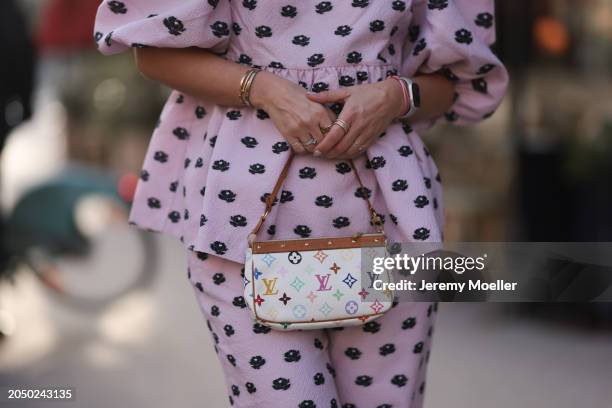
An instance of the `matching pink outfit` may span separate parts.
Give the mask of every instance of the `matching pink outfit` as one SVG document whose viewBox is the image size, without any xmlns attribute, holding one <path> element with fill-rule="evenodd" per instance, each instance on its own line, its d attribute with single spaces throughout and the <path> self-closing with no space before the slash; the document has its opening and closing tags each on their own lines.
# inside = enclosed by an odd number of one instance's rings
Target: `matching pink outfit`
<svg viewBox="0 0 612 408">
<path fill-rule="evenodd" d="M 223 107 L 174 91 L 163 109 L 146 156 L 130 218 L 138 226 L 180 237 L 190 251 L 190 278 L 224 356 L 233 355 L 235 364 L 225 360 L 231 400 L 236 406 L 365 407 L 416 407 L 420 378 L 415 368 L 424 366 L 422 355 L 402 346 L 406 341 L 425 345 L 431 323 L 416 324 L 407 331 L 397 327 L 408 317 L 422 322 L 428 304 L 399 304 L 380 320 L 380 329 L 372 334 L 360 328 L 324 333 L 271 333 L 266 336 L 251 335 L 247 309 L 234 304 L 242 289 L 238 275 L 247 243 L 246 237 L 264 210 L 264 196 L 271 191 L 291 148 L 264 111 L 241 106 Z M 494 113 L 504 95 L 508 79 L 506 69 L 488 47 L 495 41 L 493 0 L 336 0 L 332 1 L 284 0 L 128 0 L 102 2 L 96 19 L 95 36 L 100 51 L 105 54 L 121 53 L 131 47 L 200 47 L 214 51 L 230 61 L 263 68 L 315 92 L 379 81 L 391 74 L 442 73 L 455 82 L 456 100 L 443 119 L 459 124 L 475 123 Z M 442 240 L 443 214 L 440 174 L 418 134 L 434 122 L 403 126 L 394 122 L 367 152 L 354 160 L 366 189 L 360 190 L 347 161 L 296 155 L 280 196 L 263 229 L 260 239 L 336 236 L 371 230 L 363 197 L 366 193 L 384 220 L 385 230 L 391 241 L 438 241 Z M 292 344 L 303 358 L 285 363 L 277 354 Z M 341 366 L 344 374 L 333 379 L 318 366 L 324 361 Z M 248 365 L 252 349 L 270 364 L 263 370 Z M 313 369 L 324 375 L 328 391 L 312 393 L 323 388 L 312 382 Z M 388 344 L 394 344 L 394 356 L 381 358 L 380 349 Z M 387 367 L 395 366 L 398 358 L 405 368 L 405 374 L 387 372 Z M 322 349 L 305 346 L 314 337 L 327 346 Z M 359 359 L 341 355 L 354 348 L 359 349 Z M 235 335 L 222 332 L 231 321 Z M 314 356 L 328 350 L 330 361 Z M 394 375 L 406 375 L 406 381 L 392 381 Z M 258 389 L 249 393 L 246 383 Z M 341 105 L 330 105 L 338 113 Z M 314 400 L 307 395 L 322 395 Z"/>
</svg>

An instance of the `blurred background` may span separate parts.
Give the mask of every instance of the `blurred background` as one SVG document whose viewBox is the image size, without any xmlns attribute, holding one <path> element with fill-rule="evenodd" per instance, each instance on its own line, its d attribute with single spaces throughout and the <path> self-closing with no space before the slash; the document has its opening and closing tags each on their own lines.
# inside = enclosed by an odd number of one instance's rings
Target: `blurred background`
<svg viewBox="0 0 612 408">
<path fill-rule="evenodd" d="M 0 277 L 0 386 L 75 386 L 77 402 L 53 403 L 57 407 L 149 406 L 224 407 L 228 403 L 221 371 L 187 277 L 183 248 L 175 239 L 141 232 L 126 225 L 127 213 L 148 141 L 169 90 L 144 79 L 137 73 L 130 53 L 109 58 L 101 56 L 93 47 L 93 23 L 99 0 L 1 0 L 0 5 L 0 144 L 2 148 L 0 170 Z M 512 82 L 507 98 L 494 117 L 475 127 L 438 126 L 422 136 L 436 159 L 445 187 L 446 239 L 450 241 L 612 241 L 612 7 L 611 0 L 498 0 L 498 42 L 494 48 L 509 68 Z M 540 408 L 609 407 L 612 400 L 612 308 L 610 304 L 447 304 L 441 304 L 429 369 L 426 407 L 536 407 Z M 41 407 L 39 403 L 19 402 L 19 407 Z"/>
</svg>

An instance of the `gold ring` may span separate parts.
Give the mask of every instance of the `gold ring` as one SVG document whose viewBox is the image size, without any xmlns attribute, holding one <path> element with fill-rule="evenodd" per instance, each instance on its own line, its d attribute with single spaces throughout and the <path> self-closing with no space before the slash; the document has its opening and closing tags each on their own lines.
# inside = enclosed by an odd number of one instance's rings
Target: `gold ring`
<svg viewBox="0 0 612 408">
<path fill-rule="evenodd" d="M 332 125 L 335 124 L 341 127 L 344 131 L 345 135 L 349 132 L 350 128 L 350 125 L 345 121 L 341 119 L 336 119 L 333 123 Z"/>
<path fill-rule="evenodd" d="M 320 124 L 319 126 L 320 131 L 321 129 L 322 134 L 326 134 L 331 128 L 333 125 L 333 123 L 328 126 L 324 127 L 323 128 Z"/>
</svg>

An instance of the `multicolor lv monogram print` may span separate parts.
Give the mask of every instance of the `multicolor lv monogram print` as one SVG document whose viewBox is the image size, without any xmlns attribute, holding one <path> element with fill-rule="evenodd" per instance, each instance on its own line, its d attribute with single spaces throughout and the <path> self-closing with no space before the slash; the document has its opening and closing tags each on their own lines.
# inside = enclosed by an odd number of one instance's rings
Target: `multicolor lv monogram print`
<svg viewBox="0 0 612 408">
<path fill-rule="evenodd" d="M 283 253 L 247 254 L 245 268 L 245 298 L 256 319 L 271 327 L 286 330 L 327 327 L 342 325 L 361 324 L 377 317 L 390 308 L 392 298 L 383 293 L 379 294 L 371 288 L 374 279 L 389 279 L 389 276 L 375 275 L 370 271 L 361 272 L 362 258 L 362 248 L 301 251 L 294 251 Z M 386 256 L 385 247 L 366 248 L 366 256 Z"/>
</svg>

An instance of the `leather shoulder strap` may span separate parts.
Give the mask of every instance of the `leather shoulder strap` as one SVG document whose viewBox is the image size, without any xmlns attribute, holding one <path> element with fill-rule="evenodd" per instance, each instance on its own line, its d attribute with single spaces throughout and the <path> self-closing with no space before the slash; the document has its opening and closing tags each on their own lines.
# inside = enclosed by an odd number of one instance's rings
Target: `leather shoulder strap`
<svg viewBox="0 0 612 408">
<path fill-rule="evenodd" d="M 266 206 L 264 212 L 256 225 L 248 237 L 249 243 L 253 243 L 258 233 L 270 212 L 273 206 L 280 189 L 282 186 L 287 176 L 289 169 L 294 157 L 294 152 L 291 150 L 288 157 L 276 182 L 271 193 L 266 198 Z M 382 220 L 372 205 L 368 197 L 363 184 L 352 159 L 349 160 L 350 165 L 356 177 L 364 198 L 366 201 L 370 215 L 371 223 L 376 227 L 378 232 L 383 233 L 382 224 Z"/>
</svg>

